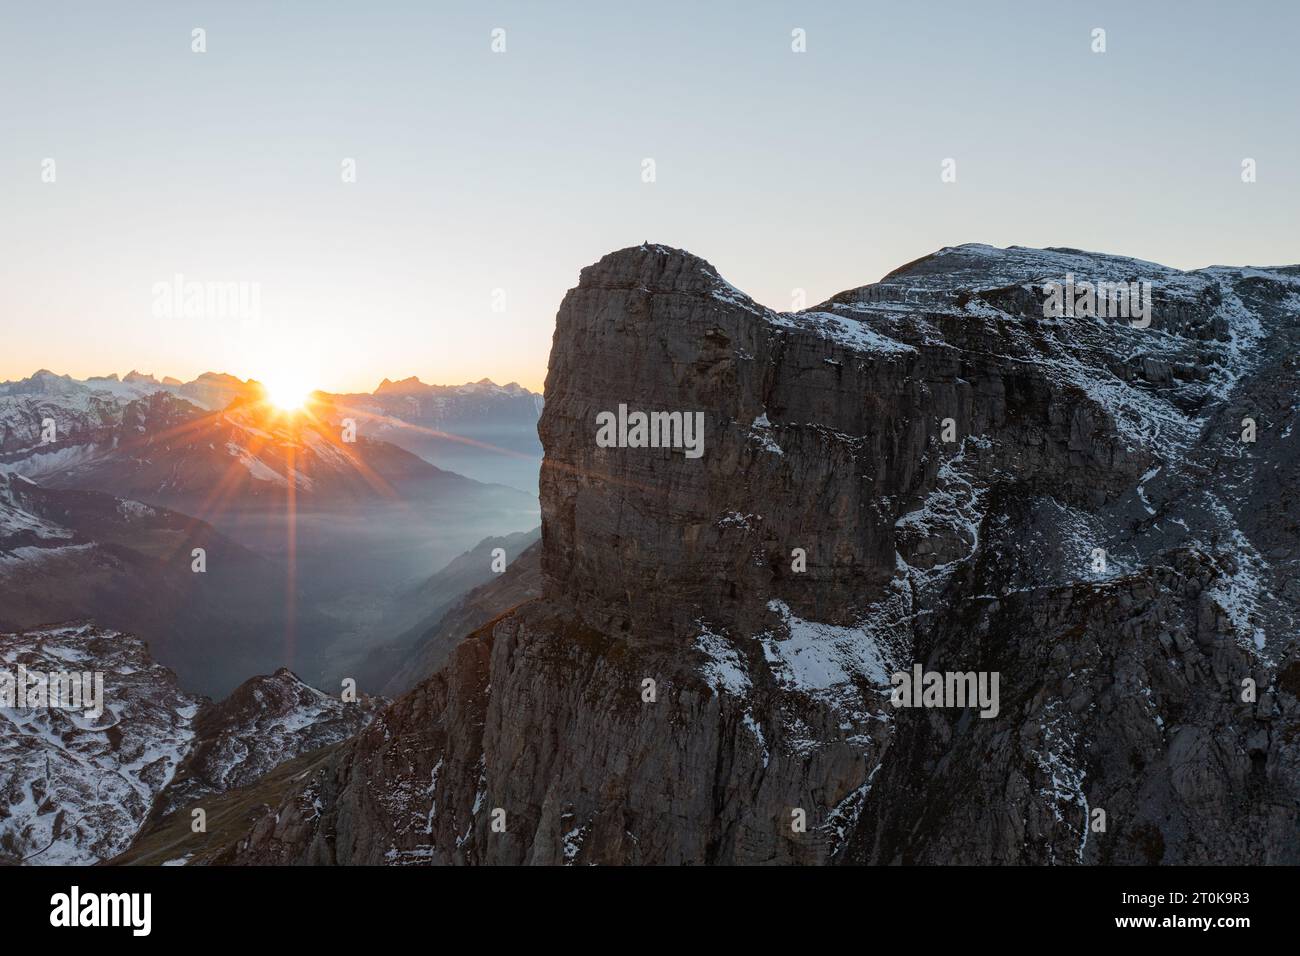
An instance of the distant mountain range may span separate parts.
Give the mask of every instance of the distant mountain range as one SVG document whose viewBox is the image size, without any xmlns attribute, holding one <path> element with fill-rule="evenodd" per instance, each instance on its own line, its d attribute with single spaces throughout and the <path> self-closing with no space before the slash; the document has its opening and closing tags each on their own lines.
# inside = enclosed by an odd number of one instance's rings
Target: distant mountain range
<svg viewBox="0 0 1300 956">
<path fill-rule="evenodd" d="M 374 392 L 321 396 L 334 406 L 333 418 L 352 416 L 366 434 L 389 441 L 436 464 L 481 481 L 505 484 L 534 492 L 543 449 L 537 434 L 537 421 L 543 407 L 543 397 L 513 382 L 501 387 L 486 379 L 459 386 L 428 385 L 413 377 L 395 383 L 385 379 Z"/>
<path fill-rule="evenodd" d="M 542 451 L 535 427 L 543 405 L 542 397 L 513 382 L 501 387 L 488 379 L 457 386 L 428 385 L 413 377 L 396 382 L 384 379 L 373 393 L 313 393 L 312 407 L 316 417 L 337 435 L 345 419 L 354 421 L 358 437 L 384 441 L 424 458 L 428 462 L 484 482 L 506 484 L 534 494 Z M 255 405 L 264 396 L 260 383 L 210 371 L 187 383 L 168 377 L 161 379 L 134 371 L 120 378 L 116 374 L 79 380 L 43 369 L 24 379 L 0 383 L 0 455 L 30 449 L 41 443 L 42 423 L 52 417 L 60 437 L 123 424 L 123 414 L 137 401 L 172 414 L 181 406 L 161 400 L 158 396 L 171 396 L 207 412 L 224 411 L 235 405 Z"/>
<path fill-rule="evenodd" d="M 434 609 L 400 601 L 400 595 L 484 538 L 537 526 L 537 496 L 504 485 L 484 483 L 444 469 L 378 436 L 377 419 L 356 420 L 355 435 L 345 433 L 337 407 L 322 395 L 304 413 L 286 414 L 265 402 L 258 384 L 214 374 L 180 385 L 139 375 L 81 381 L 44 371 L 0 389 L 0 627 L 22 628 L 76 617 L 139 634 L 150 641 L 159 660 L 178 672 L 189 689 L 222 694 L 248 675 L 290 665 L 315 682 L 355 676 L 362 648 L 392 639 Z M 206 549 L 206 570 L 200 574 L 191 568 L 193 549 Z M 483 385 L 460 395 L 462 405 L 498 387 Z M 535 404 L 526 416 L 533 429 Z"/>
<path fill-rule="evenodd" d="M 80 429 L 50 442 L 2 457 L 0 468 L 17 471 L 50 487 L 91 488 L 177 507 L 201 517 L 253 502 L 278 502 L 290 496 L 308 500 L 422 497 L 454 485 L 468 486 L 470 480 L 438 468 L 395 445 L 359 435 L 349 443 L 333 425 L 302 415 L 285 416 L 261 403 L 238 399 L 221 411 L 209 412 L 164 392 L 118 405 L 119 421 Z"/>
</svg>

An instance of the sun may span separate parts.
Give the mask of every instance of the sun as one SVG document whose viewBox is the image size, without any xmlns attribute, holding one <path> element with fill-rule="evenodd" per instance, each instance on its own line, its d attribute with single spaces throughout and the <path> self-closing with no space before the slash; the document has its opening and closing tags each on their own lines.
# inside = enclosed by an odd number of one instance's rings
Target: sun
<svg viewBox="0 0 1300 956">
<path fill-rule="evenodd" d="M 312 392 L 312 388 L 302 376 L 290 369 L 269 377 L 263 382 L 267 402 L 284 412 L 296 412 L 304 408 Z"/>
</svg>

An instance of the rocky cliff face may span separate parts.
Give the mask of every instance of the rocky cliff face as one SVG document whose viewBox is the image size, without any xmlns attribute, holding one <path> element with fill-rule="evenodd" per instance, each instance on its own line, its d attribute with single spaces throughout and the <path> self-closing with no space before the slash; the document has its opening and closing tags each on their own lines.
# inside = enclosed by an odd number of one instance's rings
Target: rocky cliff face
<svg viewBox="0 0 1300 956">
<path fill-rule="evenodd" d="M 649 244 L 611 254 L 586 270 L 559 310 L 542 422 L 543 598 L 484 626 L 459 645 L 449 664 L 398 701 L 227 851 L 228 862 L 670 863 L 977 862 L 1030 863 L 1299 861 L 1300 668 L 1295 647 L 1297 528 L 1295 477 L 1300 270 L 1211 268 L 1188 274 L 1146 262 L 1071 251 L 965 246 L 944 250 L 802 313 L 772 313 L 729 285 L 701 258 Z M 973 707 L 897 708 L 889 702 L 891 673 L 922 669 L 1000 675 L 996 716 Z M 1150 283 L 1150 326 L 1121 319 L 1046 315 L 1050 284 L 1077 280 Z M 680 442 L 598 441 L 602 418 L 639 412 L 703 420 L 703 446 Z"/>
</svg>

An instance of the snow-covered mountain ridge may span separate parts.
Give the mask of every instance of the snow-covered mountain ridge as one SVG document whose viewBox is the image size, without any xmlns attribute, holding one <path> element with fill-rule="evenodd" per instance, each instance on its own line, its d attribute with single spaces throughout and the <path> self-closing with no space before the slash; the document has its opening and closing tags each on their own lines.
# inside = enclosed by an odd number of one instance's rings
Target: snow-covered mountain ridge
<svg viewBox="0 0 1300 956">
<path fill-rule="evenodd" d="M 0 860 L 30 865 L 83 864 L 107 860 L 125 851 L 149 819 L 257 780 L 286 761 L 349 737 L 367 724 L 382 701 L 363 695 L 352 704 L 309 687 L 285 668 L 272 675 L 252 678 L 218 705 L 180 690 L 174 674 L 151 659 L 147 646 L 135 636 L 85 623 L 0 634 L 0 671 L 42 673 L 62 671 L 97 672 L 104 678 L 105 706 L 99 717 L 39 705 L 0 711 Z"/>
</svg>

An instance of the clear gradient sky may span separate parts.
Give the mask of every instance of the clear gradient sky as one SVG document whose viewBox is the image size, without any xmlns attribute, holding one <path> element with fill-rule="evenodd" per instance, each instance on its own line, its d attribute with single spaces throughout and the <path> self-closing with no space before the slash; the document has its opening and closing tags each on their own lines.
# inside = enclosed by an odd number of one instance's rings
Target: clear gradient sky
<svg viewBox="0 0 1300 956">
<path fill-rule="evenodd" d="M 326 390 L 371 390 L 383 376 L 452 384 L 488 376 L 541 389 L 557 306 L 581 268 L 614 249 L 648 240 L 689 248 L 762 303 L 788 310 L 795 287 L 814 303 L 942 246 L 964 242 L 1070 246 L 1127 254 L 1188 268 L 1217 263 L 1273 265 L 1300 261 L 1299 3 L 1287 2 L 616 3 L 612 2 L 107 2 L 1 2 L 0 38 L 0 381 L 47 367 L 81 377 L 136 369 L 188 379 L 208 369 L 258 377 L 289 361 Z M 191 280 L 260 282 L 261 324 L 154 317 L 152 287 L 179 272 Z M 957 183 L 940 183 L 940 162 L 957 159 Z M 191 53 L 192 28 L 207 29 L 207 53 Z M 1107 29 L 1107 53 L 1090 51 L 1092 28 Z M 1257 160 L 1258 182 L 1241 183 L 1242 158 Z M 357 159 L 357 183 L 340 181 L 344 157 Z M 807 53 L 791 53 L 793 28 L 807 30 Z M 491 30 L 506 29 L 506 53 L 491 53 Z M 642 183 L 641 161 L 655 159 L 657 182 Z M 41 182 L 43 159 L 56 160 L 56 183 Z M 506 312 L 492 311 L 492 291 L 505 289 Z"/>
</svg>

